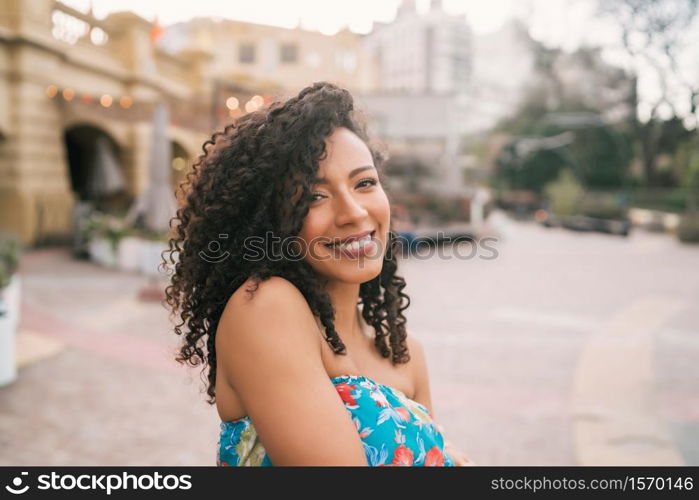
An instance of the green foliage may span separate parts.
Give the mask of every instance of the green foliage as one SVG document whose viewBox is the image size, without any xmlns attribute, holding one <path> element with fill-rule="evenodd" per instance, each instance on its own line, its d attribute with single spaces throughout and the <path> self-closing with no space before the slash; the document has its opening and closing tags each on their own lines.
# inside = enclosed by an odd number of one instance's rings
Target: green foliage
<svg viewBox="0 0 699 500">
<path fill-rule="evenodd" d="M 12 277 L 19 267 L 19 262 L 21 254 L 21 245 L 18 239 L 10 236 L 2 235 L 0 238 L 0 289 L 8 286 Z"/>
<path fill-rule="evenodd" d="M 106 238 L 110 243 L 114 251 L 116 251 L 119 241 L 123 238 L 131 234 L 132 230 L 126 223 L 125 218 L 116 215 L 103 213 L 95 210 L 89 217 L 85 229 L 85 236 L 87 240 L 95 238 Z"/>
<path fill-rule="evenodd" d="M 575 140 L 571 147 L 571 155 L 579 168 L 579 174 L 585 186 L 592 189 L 597 188 L 608 188 L 619 187 L 623 185 L 631 155 L 631 148 L 625 138 L 611 127 L 607 126 L 596 126 L 575 131 Z"/>
<path fill-rule="evenodd" d="M 577 205 L 583 193 L 583 189 L 572 172 L 568 169 L 562 169 L 556 181 L 548 183 L 544 189 L 551 211 L 554 215 L 561 216 L 574 215 Z"/>
<path fill-rule="evenodd" d="M 695 30 L 694 25 L 699 9 L 699 0 L 598 0 L 598 9 L 600 14 L 614 21 L 619 28 L 620 40 L 628 55 L 632 71 L 637 74 L 646 73 L 656 80 L 659 91 L 654 98 L 643 97 L 644 104 L 651 110 L 649 119 L 644 123 L 634 122 L 634 141 L 643 164 L 645 185 L 655 187 L 677 187 L 680 176 L 676 171 L 659 169 L 658 158 L 660 154 L 675 155 L 679 146 L 697 131 L 685 130 L 680 118 L 674 117 L 669 120 L 662 120 L 657 117 L 661 104 L 668 103 L 674 108 L 677 104 L 677 97 L 669 84 L 676 79 L 684 81 L 682 66 L 679 62 L 680 51 L 691 44 Z M 691 114 L 696 112 L 694 99 L 698 90 L 696 84 L 689 84 L 692 95 Z"/>
<path fill-rule="evenodd" d="M 680 241 L 691 243 L 699 243 L 699 213 L 690 213 L 685 214 L 681 217 L 679 225 L 677 229 L 677 234 Z"/>
<path fill-rule="evenodd" d="M 699 145 L 695 139 L 693 142 L 686 144 L 682 151 L 682 152 L 686 158 L 686 167 L 682 179 L 682 185 L 686 188 L 693 191 L 699 191 Z"/>
<path fill-rule="evenodd" d="M 105 238 L 110 241 L 112 248 L 116 251 L 120 240 L 129 236 L 133 236 L 152 241 L 156 241 L 169 242 L 169 233 L 155 232 L 141 226 L 131 226 L 127 224 L 126 215 L 107 214 L 99 211 L 94 211 L 90 216 L 86 225 L 85 234 L 87 240 L 92 238 L 99 237 Z"/>
<path fill-rule="evenodd" d="M 610 192 L 596 192 L 588 191 L 579 202 L 578 211 L 581 215 L 597 218 L 604 219 L 621 220 L 626 218 L 626 209 L 618 193 Z"/>
<path fill-rule="evenodd" d="M 697 188 L 693 193 L 690 189 L 672 188 L 656 188 L 652 189 L 644 188 L 635 188 L 630 193 L 630 205 L 635 207 L 652 210 L 657 210 L 667 212 L 681 213 L 690 208 L 690 200 L 691 196 L 697 197 Z"/>
<path fill-rule="evenodd" d="M 548 150 L 537 151 L 523 159 L 517 156 L 516 146 L 514 143 L 504 148 L 503 153 L 496 161 L 497 176 L 501 177 L 506 188 L 517 190 L 529 190 L 539 193 L 545 185 L 557 178 L 559 172 L 566 164 L 565 158 L 556 152 Z"/>
</svg>

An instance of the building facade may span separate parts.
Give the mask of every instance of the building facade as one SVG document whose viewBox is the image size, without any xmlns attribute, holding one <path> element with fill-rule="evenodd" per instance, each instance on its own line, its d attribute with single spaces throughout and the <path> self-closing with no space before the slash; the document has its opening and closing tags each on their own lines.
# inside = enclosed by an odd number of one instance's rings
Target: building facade
<svg viewBox="0 0 699 500">
<path fill-rule="evenodd" d="M 376 69 L 376 91 L 361 96 L 360 101 L 372 118 L 373 132 L 385 140 L 396 161 L 411 164 L 418 161 L 429 174 L 420 181 L 424 190 L 457 194 L 464 191 L 462 139 L 474 126 L 473 117 L 467 113 L 470 100 L 469 94 L 472 74 L 472 34 L 464 16 L 451 15 L 443 11 L 441 1 L 432 0 L 428 12 L 418 12 L 414 0 L 403 0 L 399 7 L 395 20 L 389 23 L 374 25 L 374 30 L 366 36 L 364 43 L 367 54 L 374 62 Z"/>
<path fill-rule="evenodd" d="M 154 110 L 163 104 L 168 108 L 167 138 L 171 141 L 172 169 L 169 174 L 173 190 L 213 132 L 240 115 L 260 107 L 279 95 L 292 93 L 316 80 L 326 79 L 353 89 L 371 88 L 371 71 L 362 69 L 365 62 L 358 50 L 361 36 L 345 31 L 332 38 L 318 33 L 242 23 L 200 20 L 162 32 L 158 27 L 130 12 L 112 13 L 103 20 L 53 0 L 0 0 L 0 231 L 16 234 L 27 245 L 71 240 L 74 235 L 73 217 L 80 202 L 99 204 L 107 199 L 125 206 L 134 201 L 152 182 L 150 165 L 154 132 Z"/>
<path fill-rule="evenodd" d="M 369 57 L 373 58 L 378 68 L 378 74 L 376 79 L 377 89 L 382 92 L 401 92 L 411 94 L 451 94 L 467 92 L 472 68 L 472 34 L 464 16 L 453 16 L 443 11 L 441 0 L 431 0 L 429 12 L 418 13 L 414 0 L 403 0 L 399 7 L 396 19 L 390 23 L 378 23 L 374 25 L 374 30 L 366 37 L 364 45 Z"/>
<path fill-rule="evenodd" d="M 309 84 L 309 74 L 315 82 L 325 80 L 340 83 L 353 92 L 368 92 L 375 88 L 375 75 L 373 61 L 366 55 L 362 45 L 363 36 L 344 29 L 333 36 L 296 27 L 292 29 L 225 19 L 196 18 L 184 23 L 179 23 L 167 28 L 158 45 L 169 53 L 178 54 L 188 50 L 204 51 L 212 55 L 208 70 L 212 76 L 245 84 L 261 85 L 283 92 L 295 93 Z"/>
</svg>

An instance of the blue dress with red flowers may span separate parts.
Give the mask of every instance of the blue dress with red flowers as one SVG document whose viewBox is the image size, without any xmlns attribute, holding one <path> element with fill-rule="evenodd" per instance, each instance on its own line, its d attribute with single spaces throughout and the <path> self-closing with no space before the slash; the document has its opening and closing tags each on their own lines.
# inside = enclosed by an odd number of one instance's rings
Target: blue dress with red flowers
<svg viewBox="0 0 699 500">
<path fill-rule="evenodd" d="M 330 379 L 350 414 L 362 441 L 369 466 L 454 466 L 452 459 L 445 453 L 443 437 L 425 406 L 409 398 L 399 390 L 379 383 L 360 375 L 343 375 Z M 221 423 L 217 454 L 217 466 L 273 466 L 250 419 L 246 416 L 240 419 Z"/>
</svg>

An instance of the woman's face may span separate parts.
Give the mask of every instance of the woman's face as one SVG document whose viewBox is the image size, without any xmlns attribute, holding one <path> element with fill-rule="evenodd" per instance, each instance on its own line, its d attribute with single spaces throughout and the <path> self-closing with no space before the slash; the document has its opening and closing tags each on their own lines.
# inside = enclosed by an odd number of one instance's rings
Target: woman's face
<svg viewBox="0 0 699 500">
<path fill-rule="evenodd" d="M 326 139 L 326 156 L 319 164 L 318 177 L 312 187 L 313 200 L 299 236 L 303 240 L 305 248 L 304 258 L 317 273 L 330 280 L 351 283 L 363 283 L 374 278 L 380 274 L 387 245 L 390 220 L 390 208 L 388 199 L 380 183 L 371 153 L 363 141 L 347 128 L 339 127 Z M 349 237 L 356 242 L 347 246 L 339 243 Z"/>
</svg>

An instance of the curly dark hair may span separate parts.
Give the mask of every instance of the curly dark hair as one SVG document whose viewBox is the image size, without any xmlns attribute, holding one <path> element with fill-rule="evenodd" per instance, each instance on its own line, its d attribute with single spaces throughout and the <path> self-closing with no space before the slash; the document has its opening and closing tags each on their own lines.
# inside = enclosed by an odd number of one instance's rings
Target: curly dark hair
<svg viewBox="0 0 699 500">
<path fill-rule="evenodd" d="M 324 324 L 326 340 L 336 354 L 346 354 L 346 349 L 334 327 L 334 310 L 328 294 L 322 289 L 319 277 L 307 262 L 299 259 L 278 259 L 244 260 L 243 243 L 246 238 L 273 234 L 281 238 L 298 236 L 312 200 L 310 188 L 326 151 L 325 140 L 336 127 L 346 127 L 362 139 L 370 150 L 382 185 L 385 154 L 371 144 L 367 136 L 365 122 L 354 108 L 353 99 L 348 91 L 328 82 L 317 82 L 300 91 L 297 96 L 274 102 L 265 108 L 246 114 L 213 135 L 202 147 L 203 151 L 178 189 L 179 207 L 170 224 L 172 230 L 168 249 L 163 252 L 163 267 L 172 270 L 164 301 L 177 321 L 174 332 L 184 337 L 175 360 L 183 364 L 208 366 L 208 404 L 215 404 L 216 368 L 215 333 L 224 308 L 232 293 L 251 277 L 255 286 L 247 291 L 254 292 L 261 282 L 272 276 L 280 276 L 292 282 L 305 297 L 313 313 Z M 359 302 L 364 320 L 375 329 L 375 345 L 384 359 L 392 355 L 392 364 L 410 361 L 406 342 L 406 319 L 403 314 L 411 299 L 403 291 L 406 281 L 396 274 L 399 243 L 391 222 L 388 246 L 379 276 L 360 285 Z M 229 236 L 220 243 L 219 253 L 228 257 L 217 262 L 202 257 L 222 233 Z"/>
</svg>

